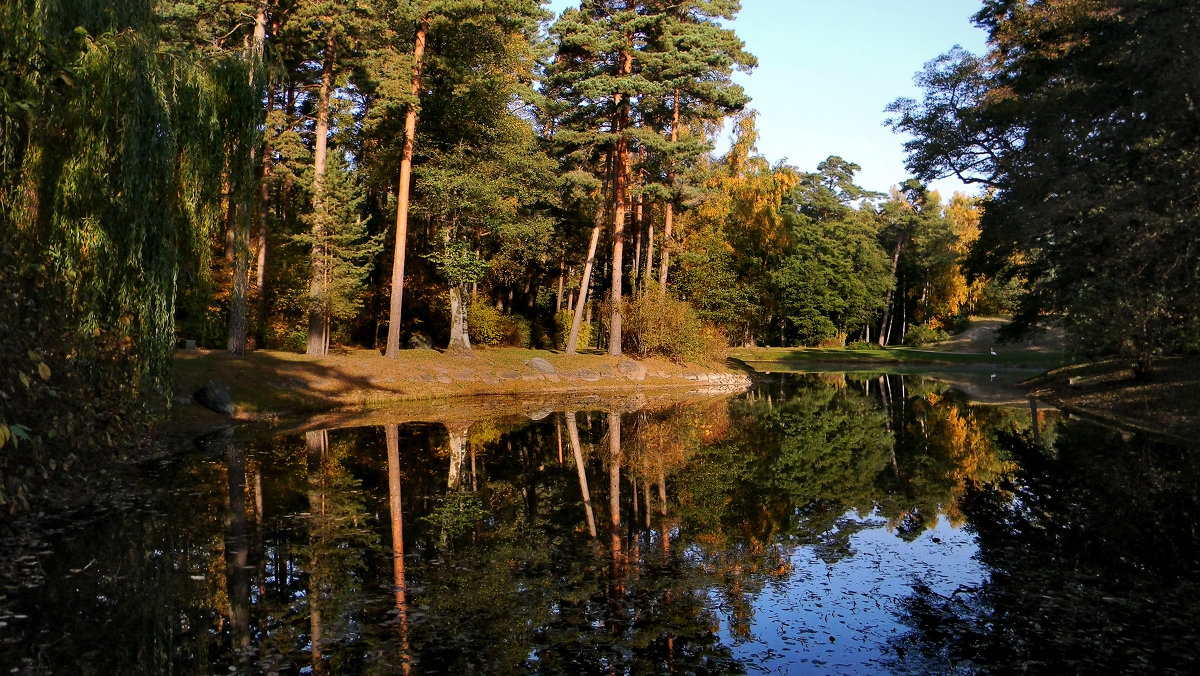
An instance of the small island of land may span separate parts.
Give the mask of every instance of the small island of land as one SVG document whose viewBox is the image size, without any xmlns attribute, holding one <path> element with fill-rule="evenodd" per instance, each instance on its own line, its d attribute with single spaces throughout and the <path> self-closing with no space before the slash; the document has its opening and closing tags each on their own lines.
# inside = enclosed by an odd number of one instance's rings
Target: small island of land
<svg viewBox="0 0 1200 676">
<path fill-rule="evenodd" d="M 618 397 L 648 392 L 676 391 L 677 395 L 741 391 L 750 385 L 749 370 L 730 363 L 681 364 L 657 357 L 638 360 L 595 353 L 570 355 L 542 350 L 495 348 L 461 352 L 405 349 L 397 359 L 389 359 L 372 350 L 339 350 L 318 358 L 290 352 L 262 350 L 238 357 L 222 351 L 192 350 L 177 353 L 176 383 L 177 403 L 172 425 L 190 428 L 228 424 L 230 419 L 194 404 L 192 394 L 210 380 L 226 386 L 234 402 L 233 421 L 277 421 L 321 414 L 389 410 L 398 415 L 417 415 L 428 408 L 501 407 L 505 397 L 568 401 L 573 397 Z"/>
<path fill-rule="evenodd" d="M 1067 364 L 1061 331 L 1049 330 L 1016 342 L 1003 342 L 996 336 L 1005 318 L 974 318 L 965 330 L 942 342 L 917 348 L 901 346 L 862 348 L 735 348 L 727 361 L 685 364 L 661 358 L 634 359 L 595 352 L 573 355 L 553 351 L 512 348 L 483 348 L 468 352 L 403 350 L 399 359 L 386 359 L 376 350 L 340 349 L 318 359 L 287 351 L 260 350 L 238 357 L 219 350 L 180 350 L 176 356 L 176 404 L 168 426 L 185 432 L 225 425 L 232 420 L 195 404 L 191 395 L 211 379 L 227 386 L 235 404 L 234 422 L 281 422 L 322 415 L 360 416 L 386 411 L 388 415 L 432 419 L 447 417 L 449 408 L 509 410 L 515 400 L 567 403 L 645 395 L 666 399 L 739 391 L 749 386 L 756 373 L 821 370 L 916 370 L 948 373 L 981 371 L 1007 373 L 1028 396 L 1068 412 L 1126 429 L 1146 431 L 1179 439 L 1192 439 L 1200 432 L 1200 404 L 1192 394 L 1200 380 L 1200 362 L 1185 357 L 1158 361 L 1147 376 L 1139 377 L 1126 361 Z"/>
</svg>

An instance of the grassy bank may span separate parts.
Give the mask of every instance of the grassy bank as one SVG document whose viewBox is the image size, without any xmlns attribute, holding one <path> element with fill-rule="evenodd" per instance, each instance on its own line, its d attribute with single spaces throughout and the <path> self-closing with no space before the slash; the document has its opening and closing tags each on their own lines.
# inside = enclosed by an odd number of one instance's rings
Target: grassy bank
<svg viewBox="0 0 1200 676">
<path fill-rule="evenodd" d="M 420 407 L 429 401 L 484 395 L 550 396 L 567 393 L 615 394 L 660 389 L 689 389 L 725 383 L 743 377 L 727 364 L 679 364 L 663 359 L 634 360 L 597 353 L 570 355 L 548 351 L 511 348 L 480 348 L 468 353 L 456 354 L 430 350 L 404 350 L 398 360 L 387 359 L 374 350 L 340 350 L 320 359 L 289 352 L 259 350 L 238 358 L 222 351 L 191 350 L 178 352 L 176 362 L 177 405 L 173 414 L 174 425 L 202 424 L 225 418 L 191 403 L 190 395 L 210 379 L 225 384 L 233 399 L 238 420 L 259 420 L 310 415 L 344 409 L 370 409 L 401 406 Z"/>
<path fill-rule="evenodd" d="M 759 365 L 812 364 L 882 365 L 897 364 L 901 365 L 958 366 L 978 365 L 1000 368 L 1018 368 L 1049 369 L 1063 365 L 1063 355 L 1058 352 L 1042 351 L 1038 352 L 1000 349 L 959 352 L 897 346 L 863 349 L 827 348 L 742 348 L 731 350 L 730 356 L 763 370 Z"/>
<path fill-rule="evenodd" d="M 1128 429 L 1141 430 L 1170 437 L 1193 445 L 1200 444 L 1200 357 L 1191 356 L 1163 359 L 1157 362 L 1148 376 L 1137 379 L 1130 364 L 1124 361 L 1110 361 L 1070 366 L 1054 370 L 1032 379 L 1026 383 L 1031 395 L 1051 403 L 1060 409 Z"/>
</svg>

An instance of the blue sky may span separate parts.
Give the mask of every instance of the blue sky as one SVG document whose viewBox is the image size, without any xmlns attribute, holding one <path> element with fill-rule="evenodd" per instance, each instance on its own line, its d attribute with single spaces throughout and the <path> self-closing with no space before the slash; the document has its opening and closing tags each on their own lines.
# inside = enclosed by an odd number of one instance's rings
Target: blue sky
<svg viewBox="0 0 1200 676">
<path fill-rule="evenodd" d="M 836 154 L 863 167 L 857 182 L 864 187 L 883 192 L 909 177 L 903 166 L 902 138 L 883 125 L 885 106 L 898 97 L 921 97 L 911 78 L 928 61 L 957 44 L 978 54 L 985 50 L 986 34 L 970 22 L 970 16 L 980 8 L 979 0 L 742 0 L 742 11 L 731 25 L 760 63 L 751 74 L 734 76 L 752 98 L 751 107 L 758 111 L 758 151 L 773 162 L 782 160 L 804 171 L 814 171 L 819 161 Z M 947 180 L 934 183 L 945 197 L 964 187 L 956 181 Z M 579 3 L 575 0 L 551 0 L 549 8 L 556 13 Z"/>
</svg>

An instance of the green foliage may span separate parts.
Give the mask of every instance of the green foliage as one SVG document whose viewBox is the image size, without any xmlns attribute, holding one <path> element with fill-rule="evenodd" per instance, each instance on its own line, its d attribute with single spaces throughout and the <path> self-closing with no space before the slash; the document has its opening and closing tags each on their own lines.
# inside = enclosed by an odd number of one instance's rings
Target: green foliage
<svg viewBox="0 0 1200 676">
<path fill-rule="evenodd" d="M 923 179 L 955 173 L 992 189 L 973 263 L 981 272 L 1028 281 L 1021 305 L 1027 323 L 1043 313 L 1062 313 L 1069 336 L 1084 353 L 1117 355 L 1135 360 L 1144 370 L 1158 353 L 1178 352 L 1191 342 L 1200 305 L 1196 281 L 1196 220 L 1200 199 L 1193 176 L 1200 130 L 1181 110 L 1191 110 L 1200 90 L 1196 77 L 1200 56 L 1192 48 L 1200 6 L 1168 0 L 1081 2 L 1077 0 L 1041 0 L 1029 3 L 1008 0 L 988 3 L 975 19 L 990 34 L 990 54 L 980 57 L 956 49 L 930 62 L 916 80 L 925 92 L 922 102 L 902 99 L 892 104 L 893 127 L 915 137 L 907 146 L 909 167 Z"/>
<path fill-rule="evenodd" d="M 433 264 L 441 275 L 452 285 L 461 286 L 479 281 L 487 271 L 489 263 L 481 259 L 477 252 L 472 249 L 467 241 L 459 240 L 450 240 L 447 235 L 441 248 L 423 256 Z"/>
<path fill-rule="evenodd" d="M 322 180 L 322 194 L 313 211 L 305 217 L 312 229 L 292 236 L 292 241 L 312 251 L 312 265 L 322 280 L 317 297 L 308 296 L 307 302 L 320 307 L 322 316 L 344 319 L 354 316 L 361 307 L 363 291 L 375 257 L 382 248 L 382 236 L 370 237 L 365 219 L 361 214 L 363 195 L 358 175 L 350 169 L 343 153 L 335 150 L 329 154 L 327 167 Z"/>
<path fill-rule="evenodd" d="M 503 345 L 512 347 L 527 348 L 531 347 L 531 322 L 522 316 L 503 313 L 493 305 L 481 299 L 470 303 L 467 312 L 467 322 L 472 340 L 478 343 L 491 346 Z"/>
<path fill-rule="evenodd" d="M 949 334 L 944 330 L 932 328 L 926 324 L 918 324 L 909 327 L 904 339 L 904 344 L 912 347 L 927 345 L 945 341 L 949 339 Z"/>
<path fill-rule="evenodd" d="M 778 305 L 786 321 L 785 339 L 806 345 L 815 345 L 832 340 L 843 342 L 847 335 L 872 322 L 885 306 L 887 293 L 892 285 L 890 263 L 878 240 L 880 225 L 869 203 L 856 210 L 850 202 L 868 195 L 851 181 L 858 166 L 832 156 L 820 165 L 818 173 L 804 175 L 787 199 L 793 211 L 787 215 L 792 244 L 787 255 L 771 273 L 771 280 L 778 296 Z"/>
<path fill-rule="evenodd" d="M 507 322 L 505 316 L 495 307 L 489 303 L 476 301 L 471 303 L 467 312 L 467 320 L 472 339 L 478 343 L 492 346 L 499 345 L 504 337 Z"/>
<path fill-rule="evenodd" d="M 46 12 L 28 15 L 6 10 L 0 31 L 24 37 L 13 48 L 33 49 L 20 57 L 29 80 L 17 88 L 5 82 L 5 98 L 18 100 L 3 113 L 6 141 L 5 177 L 0 189 L 0 233 L 21 260 L 46 260 L 71 289 L 69 301 L 81 332 L 135 340 L 139 350 L 133 364 L 137 383 L 166 385 L 173 345 L 176 286 L 182 267 L 197 259 L 196 271 L 205 270 L 209 240 L 221 214 L 222 175 L 244 196 L 248 169 L 242 151 L 255 144 L 260 93 L 249 84 L 250 65 L 234 54 L 192 54 L 183 59 L 160 51 L 150 2 L 125 2 L 117 12 L 109 3 L 47 3 Z M 60 65 L 43 70 L 40 58 Z"/>
<path fill-rule="evenodd" d="M 479 494 L 474 492 L 452 492 L 443 496 L 429 514 L 421 517 L 422 521 L 441 529 L 443 541 L 448 543 L 473 529 L 478 522 L 488 516 L 489 512 Z"/>
</svg>

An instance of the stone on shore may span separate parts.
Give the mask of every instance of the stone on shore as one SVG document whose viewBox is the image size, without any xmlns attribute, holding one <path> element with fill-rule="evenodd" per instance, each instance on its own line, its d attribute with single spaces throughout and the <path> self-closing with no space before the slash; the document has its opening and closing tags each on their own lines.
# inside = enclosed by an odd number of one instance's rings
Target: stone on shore
<svg viewBox="0 0 1200 676">
<path fill-rule="evenodd" d="M 225 415 L 232 416 L 235 412 L 235 407 L 231 396 L 227 388 L 222 384 L 213 380 L 209 380 L 199 389 L 193 395 L 194 400 L 209 409 Z"/>
<path fill-rule="evenodd" d="M 616 366 L 616 370 L 618 374 L 634 381 L 644 381 L 647 376 L 647 370 L 645 366 L 638 362 L 630 359 L 625 359 Z"/>
</svg>

